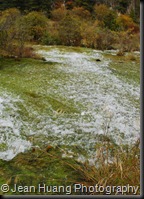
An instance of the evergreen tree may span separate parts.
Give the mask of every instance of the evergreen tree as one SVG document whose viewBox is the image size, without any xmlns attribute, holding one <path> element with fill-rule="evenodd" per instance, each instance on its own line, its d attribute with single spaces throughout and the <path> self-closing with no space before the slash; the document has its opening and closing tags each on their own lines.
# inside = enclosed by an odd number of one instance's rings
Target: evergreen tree
<svg viewBox="0 0 144 199">
<path fill-rule="evenodd" d="M 4 10 L 8 8 L 11 8 L 16 6 L 12 0 L 1 0 L 0 3 L 0 10 Z"/>
<path fill-rule="evenodd" d="M 93 11 L 93 6 L 95 5 L 96 1 L 94 0 L 75 0 L 74 3 L 74 4 L 77 8 L 77 5 L 79 7 L 83 7 L 91 12 Z"/>
<path fill-rule="evenodd" d="M 127 11 L 129 5 L 131 1 L 132 0 L 119 0 L 118 3 L 118 5 L 116 7 L 117 10 L 123 14 L 125 14 Z"/>
</svg>

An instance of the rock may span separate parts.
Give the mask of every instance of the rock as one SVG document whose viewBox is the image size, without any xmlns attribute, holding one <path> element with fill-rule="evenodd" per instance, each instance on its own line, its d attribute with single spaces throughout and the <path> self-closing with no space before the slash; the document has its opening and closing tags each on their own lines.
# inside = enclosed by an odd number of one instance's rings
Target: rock
<svg viewBox="0 0 144 199">
<path fill-rule="evenodd" d="M 46 61 L 46 58 L 42 57 L 41 59 L 42 61 Z"/>
<path fill-rule="evenodd" d="M 96 61 L 98 62 L 102 61 L 101 60 L 97 58 Z"/>
</svg>

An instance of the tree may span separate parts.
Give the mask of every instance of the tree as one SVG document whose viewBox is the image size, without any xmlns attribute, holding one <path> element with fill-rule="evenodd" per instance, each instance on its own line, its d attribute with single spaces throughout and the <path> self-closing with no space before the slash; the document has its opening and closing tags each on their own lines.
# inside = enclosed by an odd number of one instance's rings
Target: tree
<svg viewBox="0 0 144 199">
<path fill-rule="evenodd" d="M 125 14 L 127 11 L 129 5 L 131 1 L 132 0 L 119 0 L 117 5 L 116 8 L 120 13 Z"/>
<path fill-rule="evenodd" d="M 27 24 L 29 29 L 29 36 L 30 36 L 32 40 L 37 41 L 41 40 L 42 37 L 45 31 L 47 26 L 47 22 L 48 20 L 46 16 L 43 13 L 39 12 L 33 11 L 29 13 L 24 17 L 25 24 Z"/>
<path fill-rule="evenodd" d="M 16 8 L 23 12 L 26 11 L 43 11 L 47 12 L 48 15 L 52 9 L 52 6 L 54 2 L 54 0 L 0 0 L 0 10 L 4 10 L 8 8 Z"/>
<path fill-rule="evenodd" d="M 0 30 L 6 30 L 12 26 L 15 22 L 15 21 L 20 15 L 20 11 L 18 9 L 14 8 L 9 8 L 11 9 L 8 9 L 4 11 L 1 12 L 0 25 Z"/>
<path fill-rule="evenodd" d="M 22 58 L 24 53 L 25 47 L 25 42 L 31 39 L 30 35 L 29 34 L 30 24 L 26 24 L 25 22 L 25 18 L 26 17 L 22 16 L 20 17 L 19 17 L 15 24 L 15 27 L 16 33 L 15 37 L 17 41 L 17 54 L 18 58 Z"/>
<path fill-rule="evenodd" d="M 78 17 L 82 20 L 86 19 L 84 20 L 86 20 L 90 19 L 91 15 L 90 12 L 82 7 L 74 7 L 72 10 L 72 14 L 76 15 Z"/>
<path fill-rule="evenodd" d="M 93 11 L 93 7 L 95 4 L 95 0 L 75 0 L 74 2 L 74 6 L 77 7 L 84 7 L 85 9 L 90 11 L 91 13 Z"/>
<path fill-rule="evenodd" d="M 124 52 L 128 51 L 126 52 L 135 51 L 139 51 L 140 47 L 140 41 L 139 43 L 140 37 L 139 33 L 135 34 L 131 34 L 131 31 L 129 30 L 126 31 L 121 31 L 117 33 L 118 37 L 117 44 L 118 42 L 118 48 L 120 52 Z"/>
<path fill-rule="evenodd" d="M 105 27 L 111 30 L 116 30 L 117 28 L 116 17 L 117 19 L 117 13 L 112 9 L 111 9 L 107 6 L 103 4 L 99 4 L 101 5 L 95 5 L 94 10 L 96 18 L 96 19 L 100 21 L 102 27 Z"/>
<path fill-rule="evenodd" d="M 100 50 L 109 50 L 113 49 L 115 42 L 116 39 L 115 34 L 113 31 L 106 29 L 102 28 L 98 28 L 100 29 L 97 29 L 96 40 L 96 48 Z"/>
<path fill-rule="evenodd" d="M 14 8 L 11 8 L 1 12 L 0 25 L 0 44 L 1 49 L 2 49 L 6 52 L 10 54 L 14 53 L 13 52 L 13 49 L 14 45 L 13 45 L 15 38 L 16 34 L 15 25 L 16 21 L 20 16 L 20 12 L 19 10 Z"/>
<path fill-rule="evenodd" d="M 140 1 L 138 0 L 132 0 L 130 5 L 129 6 L 128 13 L 135 23 L 139 23 L 140 21 Z"/>
<path fill-rule="evenodd" d="M 119 27 L 119 30 L 128 30 L 131 26 L 132 28 L 132 26 L 134 23 L 131 17 L 127 15 L 123 14 L 119 15 L 117 19 L 117 23 Z"/>
<path fill-rule="evenodd" d="M 70 13 L 68 14 L 67 14 L 65 18 L 60 22 L 59 35 L 59 36 L 61 40 L 63 45 L 78 46 L 81 44 L 81 37 L 82 39 L 81 35 L 80 26 L 81 24 L 79 20 L 77 19 L 79 18 L 73 17 Z"/>
<path fill-rule="evenodd" d="M 109 8 L 104 4 L 97 5 L 97 3 L 94 8 L 94 12 L 97 20 L 102 21 L 103 22 L 106 17 L 109 13 Z"/>
<path fill-rule="evenodd" d="M 93 23 L 88 21 L 84 21 L 81 25 L 81 30 L 82 40 L 81 42 L 82 46 L 92 48 L 96 48 L 96 45 L 97 31 L 99 28 L 99 23 L 100 22 L 96 21 Z"/>
<path fill-rule="evenodd" d="M 118 28 L 117 21 L 116 23 L 117 13 L 115 11 L 111 10 L 109 10 L 109 14 L 108 12 L 107 16 L 105 16 L 104 21 L 104 26 L 109 29 L 112 30 L 117 30 Z"/>
<path fill-rule="evenodd" d="M 56 21 L 60 21 L 63 20 L 67 13 L 67 9 L 66 11 L 65 7 L 62 7 L 55 9 L 51 11 L 51 16 L 52 20 Z"/>
</svg>

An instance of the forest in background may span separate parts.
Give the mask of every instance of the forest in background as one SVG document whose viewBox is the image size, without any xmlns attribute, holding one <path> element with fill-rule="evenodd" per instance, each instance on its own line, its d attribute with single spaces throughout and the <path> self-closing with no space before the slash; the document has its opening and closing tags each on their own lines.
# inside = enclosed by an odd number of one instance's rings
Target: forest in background
<svg viewBox="0 0 144 199">
<path fill-rule="evenodd" d="M 139 24 L 140 20 L 140 1 L 136 0 L 64 0 L 0 0 L 0 54 L 4 56 L 16 57 L 32 57 L 33 55 L 31 48 L 26 47 L 26 44 L 30 43 L 46 45 L 55 45 L 78 46 L 86 47 L 101 50 L 119 49 L 119 55 L 122 55 L 126 51 L 130 52 L 133 51 L 139 51 L 140 47 L 140 28 Z"/>
</svg>

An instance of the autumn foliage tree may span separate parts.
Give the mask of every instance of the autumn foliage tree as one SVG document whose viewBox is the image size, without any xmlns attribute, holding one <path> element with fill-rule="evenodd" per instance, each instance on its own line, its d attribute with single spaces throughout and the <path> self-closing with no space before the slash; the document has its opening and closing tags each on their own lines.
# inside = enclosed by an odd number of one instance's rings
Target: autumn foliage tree
<svg viewBox="0 0 144 199">
<path fill-rule="evenodd" d="M 118 48 L 120 52 L 127 52 L 138 51 L 140 48 L 140 35 L 139 33 L 135 34 L 131 34 L 131 31 L 129 30 L 125 31 L 123 31 L 117 32 L 117 50 Z"/>
<path fill-rule="evenodd" d="M 136 23 L 135 24 L 133 20 L 130 16 L 122 14 L 118 16 L 116 20 L 119 28 L 119 30 L 121 30 L 125 31 L 131 29 L 132 32 L 139 32 L 139 27 Z"/>
<path fill-rule="evenodd" d="M 92 48 L 96 48 L 97 43 L 96 45 L 96 43 L 97 31 L 99 27 L 99 25 L 98 21 L 92 22 L 94 23 L 86 21 L 82 23 L 81 26 L 81 32 L 82 38 L 81 42 L 82 46 Z"/>
</svg>

